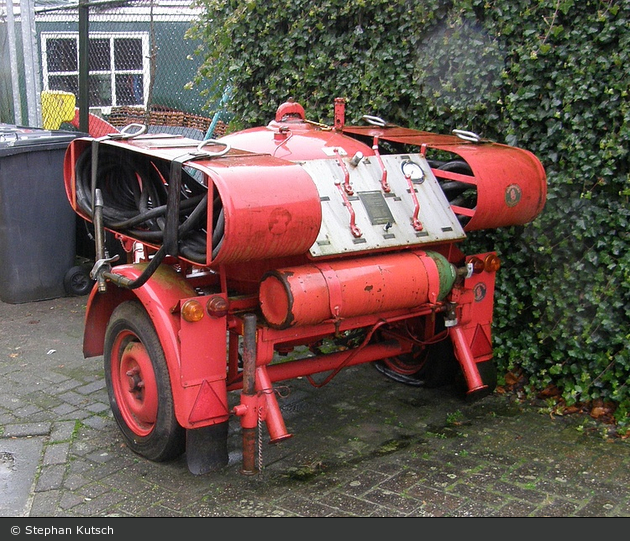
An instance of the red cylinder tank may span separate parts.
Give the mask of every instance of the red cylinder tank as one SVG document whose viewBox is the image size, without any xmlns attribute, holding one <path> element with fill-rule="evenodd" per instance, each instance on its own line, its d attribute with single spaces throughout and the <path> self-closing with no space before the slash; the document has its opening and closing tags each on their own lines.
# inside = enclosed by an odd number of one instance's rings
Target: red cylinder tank
<svg viewBox="0 0 630 541">
<path fill-rule="evenodd" d="M 317 263 L 275 270 L 266 274 L 261 281 L 259 296 L 262 313 L 270 325 L 280 329 L 301 325 L 317 324 L 329 319 L 342 318 L 419 306 L 428 302 L 434 303 L 446 296 L 453 286 L 456 276 L 455 268 L 442 256 L 434 252 L 412 251 L 325 263 Z"/>
</svg>

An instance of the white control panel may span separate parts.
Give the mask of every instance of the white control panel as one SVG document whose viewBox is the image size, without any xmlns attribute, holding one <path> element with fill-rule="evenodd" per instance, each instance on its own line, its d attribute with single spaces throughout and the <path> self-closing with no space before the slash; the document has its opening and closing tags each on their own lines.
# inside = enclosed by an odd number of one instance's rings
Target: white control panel
<svg viewBox="0 0 630 541">
<path fill-rule="evenodd" d="M 310 249 L 311 256 L 318 257 L 396 247 L 420 246 L 426 244 L 464 239 L 466 235 L 452 210 L 427 161 L 421 154 L 407 154 L 363 157 L 349 157 L 340 152 L 335 159 L 313 160 L 299 163 L 313 178 L 319 192 L 322 208 L 322 225 L 316 241 Z"/>
</svg>

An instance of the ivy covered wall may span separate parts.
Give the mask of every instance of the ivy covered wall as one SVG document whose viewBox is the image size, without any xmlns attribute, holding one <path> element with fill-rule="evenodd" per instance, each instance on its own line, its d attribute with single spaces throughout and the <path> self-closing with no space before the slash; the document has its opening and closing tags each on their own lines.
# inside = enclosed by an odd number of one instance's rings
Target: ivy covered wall
<svg viewBox="0 0 630 541">
<path fill-rule="evenodd" d="M 204 39 L 203 63 L 198 80 L 217 80 L 216 95 L 208 95 L 209 103 L 219 98 L 228 82 L 232 89 L 230 108 L 241 127 L 267 124 L 278 105 L 291 96 L 303 104 L 310 120 L 332 123 L 334 97 L 347 98 L 347 123 L 360 123 L 362 114 L 377 115 L 393 123 L 430 131 L 449 132 L 455 128 L 473 131 L 484 137 L 532 150 L 546 167 L 549 185 L 548 202 L 542 214 L 530 225 L 474 234 L 466 242 L 465 250 L 496 249 L 504 264 L 498 274 L 494 331 L 495 357 L 500 374 L 521 374 L 532 394 L 555 387 L 560 399 L 557 408 L 569 408 L 577 404 L 607 405 L 614 414 L 620 434 L 630 427 L 630 104 L 630 0 L 321 0 L 200 0 L 205 14 L 190 34 Z"/>
</svg>

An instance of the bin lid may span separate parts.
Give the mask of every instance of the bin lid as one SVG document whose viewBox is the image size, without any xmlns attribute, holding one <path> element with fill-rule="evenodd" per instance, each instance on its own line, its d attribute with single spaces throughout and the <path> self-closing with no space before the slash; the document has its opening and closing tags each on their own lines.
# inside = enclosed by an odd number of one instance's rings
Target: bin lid
<svg viewBox="0 0 630 541">
<path fill-rule="evenodd" d="M 20 151 L 26 151 L 36 146 L 35 150 L 41 149 L 41 145 L 56 147 L 66 145 L 74 139 L 78 137 L 86 136 L 86 134 L 79 132 L 56 130 L 49 130 L 33 127 L 27 127 L 5 124 L 0 124 L 0 155 Z"/>
</svg>

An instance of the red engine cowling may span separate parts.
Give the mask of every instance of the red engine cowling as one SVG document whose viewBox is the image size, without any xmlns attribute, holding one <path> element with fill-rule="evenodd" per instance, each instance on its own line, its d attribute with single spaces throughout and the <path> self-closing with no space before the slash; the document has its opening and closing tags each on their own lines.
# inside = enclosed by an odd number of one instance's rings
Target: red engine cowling
<svg viewBox="0 0 630 541">
<path fill-rule="evenodd" d="M 452 154 L 454 159 L 434 165 L 433 170 L 466 231 L 497 228 L 528 223 L 541 212 L 545 204 L 547 191 L 546 174 L 539 160 L 529 151 L 484 140 L 465 131 L 462 136 L 442 135 L 389 125 L 382 121 L 383 126 L 343 126 L 343 115 L 336 117 L 334 129 L 306 121 L 302 107 L 292 102 L 287 102 L 279 107 L 276 118 L 265 127 L 254 128 L 226 136 L 221 139 L 239 148 L 268 153 L 275 156 L 294 161 L 322 158 L 335 158 L 335 149 L 342 149 L 344 154 L 349 157 L 360 154 L 366 157 L 377 155 L 379 143 L 385 141 L 409 147 L 414 145 L 424 153 L 430 148 Z"/>
<path fill-rule="evenodd" d="M 539 215 L 545 205 L 547 192 L 546 173 L 540 161 L 529 151 L 492 142 L 464 132 L 464 138 L 458 136 L 441 135 L 404 128 L 349 127 L 344 129 L 345 133 L 366 138 L 373 138 L 399 144 L 418 146 L 426 155 L 428 148 L 452 154 L 453 159 L 435 164 L 432 170 L 448 198 L 453 210 L 458 216 L 466 231 L 489 229 L 526 224 Z"/>
<path fill-rule="evenodd" d="M 327 126 L 306 121 L 303 107 L 296 102 L 287 102 L 279 106 L 275 119 L 266 126 L 247 129 L 224 136 L 220 140 L 228 143 L 235 148 L 267 153 L 275 157 L 293 161 L 309 160 L 335 157 L 335 150 L 340 151 L 346 156 L 353 156 L 359 153 L 365 156 L 371 156 L 375 153 L 370 146 L 350 137 L 344 136 L 341 131 Z"/>
</svg>

